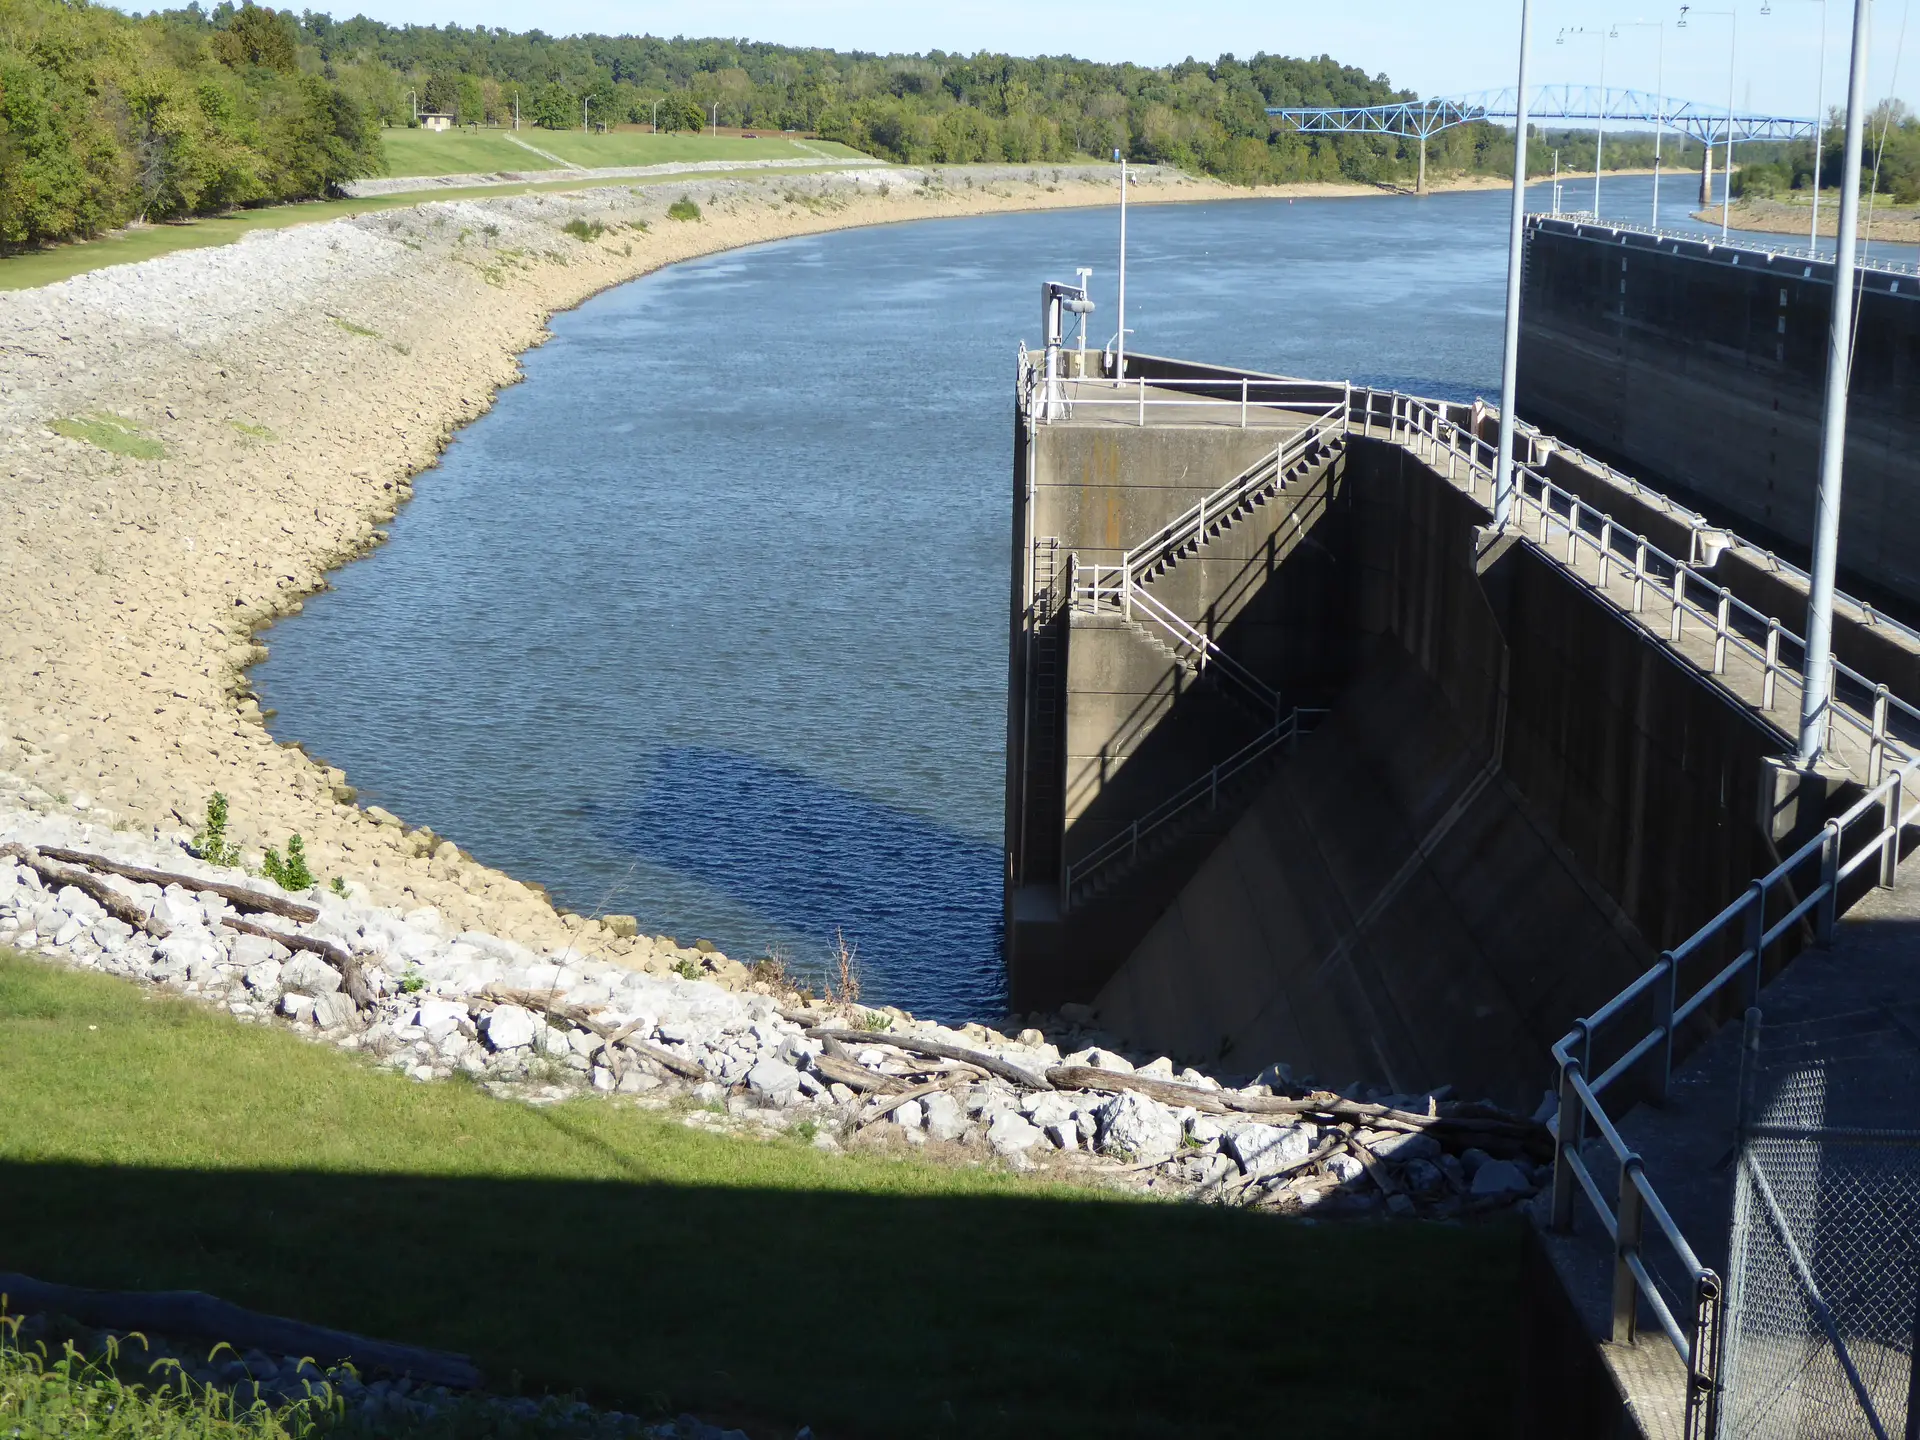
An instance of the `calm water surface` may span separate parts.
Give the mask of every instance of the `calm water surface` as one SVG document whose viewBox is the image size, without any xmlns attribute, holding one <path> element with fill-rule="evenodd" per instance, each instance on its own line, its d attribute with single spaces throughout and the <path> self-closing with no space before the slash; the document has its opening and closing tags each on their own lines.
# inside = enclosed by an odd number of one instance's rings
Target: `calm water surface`
<svg viewBox="0 0 1920 1440">
<path fill-rule="evenodd" d="M 271 657 L 255 677 L 278 734 L 345 768 L 364 798 L 456 839 L 484 861 L 546 885 L 571 908 L 636 913 L 647 932 L 709 937 L 743 959 L 775 945 L 800 962 L 818 961 L 838 929 L 860 949 L 870 997 L 948 1019 L 997 1014 L 1003 992 L 999 924 L 1014 348 L 1036 334 L 1039 281 L 1095 266 L 1095 345 L 1112 331 L 1113 212 L 1085 211 L 900 225 L 784 242 L 673 266 L 554 318 L 554 341 L 524 357 L 526 378 L 456 439 L 378 549 L 271 634 Z M 1487 194 L 1138 208 L 1130 217 L 1128 317 L 1138 349 L 1462 398 L 1496 391 L 1506 198 Z M 1609 181 L 1623 208 L 1644 207 L 1650 181 Z"/>
</svg>

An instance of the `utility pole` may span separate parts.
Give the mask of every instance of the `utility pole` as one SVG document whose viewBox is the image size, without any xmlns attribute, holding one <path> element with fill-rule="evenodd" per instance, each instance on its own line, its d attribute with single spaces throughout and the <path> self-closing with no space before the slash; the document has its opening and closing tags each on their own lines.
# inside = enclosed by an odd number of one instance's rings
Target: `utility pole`
<svg viewBox="0 0 1920 1440">
<path fill-rule="evenodd" d="M 1611 27 L 1613 37 L 1617 38 L 1619 28 L 1655 28 L 1658 33 L 1656 136 L 1652 213 L 1652 227 L 1658 229 L 1659 189 L 1662 167 L 1662 143 L 1664 127 L 1665 96 L 1664 89 L 1664 21 L 1630 21 L 1616 23 Z"/>
<path fill-rule="evenodd" d="M 1120 164 L 1119 253 L 1118 274 L 1116 379 L 1124 379 L 1126 340 L 1125 308 L 1126 294 L 1126 225 L 1128 174 L 1126 160 L 1116 151 Z"/>
<path fill-rule="evenodd" d="M 520 127 L 519 104 L 520 97 L 517 88 L 513 96 L 513 127 L 516 133 Z"/>
<path fill-rule="evenodd" d="M 1825 58 L 1827 39 L 1827 0 L 1810 0 L 1820 5 L 1820 39 L 1816 86 L 1816 104 L 1813 143 L 1812 196 L 1812 216 L 1810 230 L 1810 250 L 1818 253 L 1820 188 L 1825 121 L 1824 86 Z M 1771 0 L 1766 0 L 1759 12 L 1764 16 L 1772 14 Z"/>
<path fill-rule="evenodd" d="M 1854 8 L 1843 169 L 1833 276 L 1819 482 L 1806 639 L 1798 760 L 1804 767 L 1813 764 L 1821 755 L 1832 697 L 1831 628 L 1836 575 L 1851 356 L 1857 230 L 1863 142 L 1870 0 L 1854 0 Z"/>
<path fill-rule="evenodd" d="M 718 121 L 717 117 L 718 111 L 718 101 L 712 102 L 712 117 L 711 128 L 717 130 L 718 126 Z"/>
<path fill-rule="evenodd" d="M 652 103 L 652 110 L 651 133 L 658 135 L 658 111 L 661 101 L 657 99 Z"/>
<path fill-rule="evenodd" d="M 1528 54 L 1530 39 L 1531 0 L 1522 0 L 1516 98 L 1515 161 L 1511 208 L 1502 367 L 1501 399 L 1494 497 L 1494 522 L 1497 529 L 1507 526 L 1512 512 L 1514 485 L 1513 464 L 1515 433 L 1515 407 L 1526 195 L 1528 132 Z"/>
<path fill-rule="evenodd" d="M 417 125 L 419 112 L 418 108 L 417 93 L 415 90 L 409 88 L 408 93 L 410 101 L 410 111 L 413 122 Z"/>
</svg>

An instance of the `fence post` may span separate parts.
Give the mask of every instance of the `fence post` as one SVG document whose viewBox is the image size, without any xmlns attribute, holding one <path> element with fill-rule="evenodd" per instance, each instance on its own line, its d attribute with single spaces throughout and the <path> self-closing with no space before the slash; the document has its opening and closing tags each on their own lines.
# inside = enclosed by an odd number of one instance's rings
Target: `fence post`
<svg viewBox="0 0 1920 1440">
<path fill-rule="evenodd" d="M 1580 1061 L 1570 1057 L 1561 1066 L 1552 1187 L 1551 1229 L 1557 1233 L 1569 1233 L 1573 1225 L 1575 1179 L 1568 1156 L 1578 1154 L 1583 1139 L 1585 1113 L 1573 1079 L 1580 1073 Z"/>
<path fill-rule="evenodd" d="M 1659 961 L 1667 968 L 1663 983 L 1656 986 L 1652 996 L 1655 1022 L 1663 1033 L 1663 1041 L 1657 1055 L 1657 1068 L 1652 1087 L 1652 1098 L 1656 1104 L 1667 1100 L 1672 1067 L 1674 1043 L 1674 1014 L 1677 1007 L 1677 962 L 1672 951 L 1663 951 Z"/>
<path fill-rule="evenodd" d="M 1823 842 L 1821 850 L 1821 882 L 1823 889 L 1822 897 L 1816 909 L 1816 934 L 1818 946 L 1825 948 L 1831 946 L 1837 915 L 1837 891 L 1841 841 L 1841 830 L 1838 820 L 1829 820 L 1823 830 Z"/>
<path fill-rule="evenodd" d="M 1742 940 L 1743 953 L 1750 955 L 1753 968 L 1750 994 L 1752 1004 L 1757 1005 L 1763 981 L 1763 954 L 1762 943 L 1765 932 L 1766 887 L 1760 879 L 1754 879 L 1748 887 L 1748 904 L 1742 918 L 1743 927 Z"/>
<path fill-rule="evenodd" d="M 1611 555 L 1613 524 L 1610 518 L 1603 523 L 1600 542 L 1599 563 L 1599 588 L 1604 592 L 1607 587 Z"/>
<path fill-rule="evenodd" d="M 1644 536 L 1638 536 L 1637 540 L 1632 607 L 1634 614 L 1640 614 L 1644 607 L 1645 565 L 1647 543 Z"/>
<path fill-rule="evenodd" d="M 1780 622 L 1775 618 L 1769 618 L 1762 700 L 1763 711 L 1773 711 L 1775 700 L 1776 676 L 1779 654 Z"/>
<path fill-rule="evenodd" d="M 1248 378 L 1243 375 L 1241 387 L 1242 391 L 1240 409 L 1240 428 L 1246 428 L 1248 417 Z"/>
<path fill-rule="evenodd" d="M 1880 888 L 1893 889 L 1897 874 L 1901 822 L 1904 804 L 1904 772 L 1896 771 L 1891 778 L 1887 795 L 1880 869 Z"/>
<path fill-rule="evenodd" d="M 1721 586 L 1720 599 L 1716 614 L 1716 620 L 1713 674 L 1724 675 L 1731 600 L 1730 591 Z"/>
<path fill-rule="evenodd" d="M 1680 642 L 1683 631 L 1686 581 L 1689 573 L 1687 565 L 1677 565 L 1675 571 L 1673 589 L 1674 603 L 1670 621 L 1669 642 L 1676 645 Z"/>
<path fill-rule="evenodd" d="M 1612 1301 L 1612 1339 L 1614 1344 L 1634 1344 L 1637 1333 L 1638 1309 L 1638 1283 L 1627 1261 L 1630 1256 L 1637 1258 L 1642 1242 L 1644 1208 L 1636 1178 L 1642 1163 L 1638 1153 L 1627 1155 L 1621 1162 L 1617 1215 L 1617 1239 Z"/>
<path fill-rule="evenodd" d="M 1888 687 L 1883 682 L 1876 687 L 1870 745 L 1869 786 L 1877 786 L 1883 778 L 1887 731 Z"/>
<path fill-rule="evenodd" d="M 1138 425 L 1143 429 L 1145 424 L 1146 384 L 1146 379 L 1143 373 L 1139 378 L 1138 401 Z"/>
</svg>

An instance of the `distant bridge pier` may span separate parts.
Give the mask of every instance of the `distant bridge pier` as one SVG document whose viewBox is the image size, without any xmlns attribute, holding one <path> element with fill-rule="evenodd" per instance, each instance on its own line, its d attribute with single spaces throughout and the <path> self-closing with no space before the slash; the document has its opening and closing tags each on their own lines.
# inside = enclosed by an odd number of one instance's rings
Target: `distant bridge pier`
<svg viewBox="0 0 1920 1440">
<path fill-rule="evenodd" d="M 1701 175 L 1700 204 L 1704 207 L 1713 204 L 1713 145 L 1711 141 L 1703 145 Z"/>
<path fill-rule="evenodd" d="M 1422 196 L 1429 194 L 1427 176 L 1427 138 L 1423 133 L 1419 141 L 1419 163 L 1416 193 Z"/>
</svg>

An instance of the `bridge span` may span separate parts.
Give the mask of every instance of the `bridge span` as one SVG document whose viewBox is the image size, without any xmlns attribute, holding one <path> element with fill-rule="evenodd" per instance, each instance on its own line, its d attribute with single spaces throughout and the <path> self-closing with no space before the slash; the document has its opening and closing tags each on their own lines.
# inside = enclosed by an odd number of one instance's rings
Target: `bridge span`
<svg viewBox="0 0 1920 1440">
<path fill-rule="evenodd" d="M 1708 202 L 1713 146 L 1756 140 L 1777 141 L 1811 139 L 1820 128 L 1816 119 L 1741 112 L 1631 88 L 1549 83 L 1529 90 L 1529 121 L 1558 120 L 1598 125 L 1619 123 L 1681 134 L 1700 142 L 1703 148 L 1702 203 Z M 1465 94 L 1360 107 L 1269 107 L 1266 113 L 1307 134 L 1367 134 L 1419 140 L 1419 192 L 1426 192 L 1426 150 L 1428 139 L 1450 128 L 1473 123 L 1515 123 L 1518 118 L 1519 88 L 1513 86 Z"/>
</svg>

